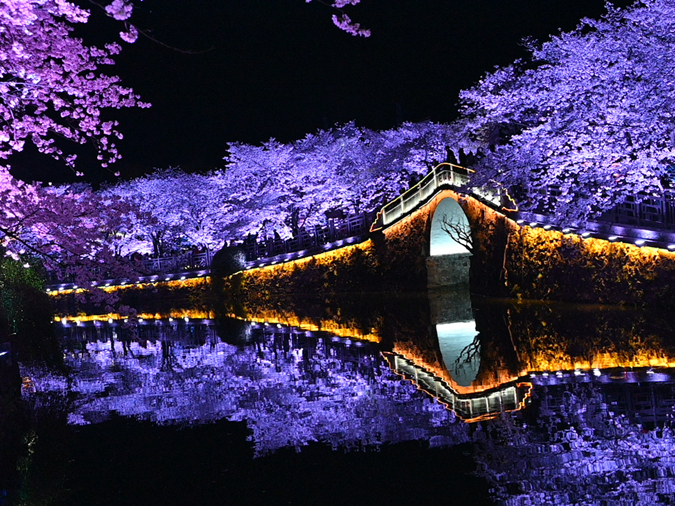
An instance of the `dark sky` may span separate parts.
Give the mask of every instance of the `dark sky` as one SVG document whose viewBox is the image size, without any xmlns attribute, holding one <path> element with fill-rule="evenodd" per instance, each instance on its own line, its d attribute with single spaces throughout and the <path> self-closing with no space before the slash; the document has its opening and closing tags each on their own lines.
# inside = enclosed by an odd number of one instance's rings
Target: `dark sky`
<svg viewBox="0 0 675 506">
<path fill-rule="evenodd" d="M 458 93 L 496 65 L 505 65 L 525 54 L 519 43 L 525 35 L 543 39 L 550 33 L 572 29 L 583 16 L 597 17 L 604 11 L 603 0 L 363 0 L 363 4 L 349 9 L 350 16 L 372 30 L 371 38 L 355 38 L 335 28 L 330 20 L 331 10 L 316 2 L 307 4 L 302 0 L 148 0 L 138 3 L 133 20 L 142 28 L 150 29 L 157 40 L 177 48 L 196 51 L 213 48 L 200 54 L 186 54 L 140 37 L 134 45 L 125 44 L 117 65 L 108 72 L 116 74 L 154 107 L 111 112 L 120 122 L 125 138 L 119 143 L 124 159 L 113 167 L 127 179 L 160 167 L 178 166 L 188 171 L 205 171 L 222 166 L 228 141 L 259 143 L 273 137 L 284 142 L 303 137 L 308 132 L 353 120 L 359 125 L 375 129 L 394 128 L 399 120 L 450 122 L 455 116 Z M 59 181 L 75 179 L 71 171 L 43 156 L 28 152 L 11 160 L 16 175 L 28 180 Z M 120 25 L 95 12 L 91 22 L 79 33 L 88 41 L 116 40 Z M 93 155 L 85 151 L 81 156 L 80 166 L 89 181 L 114 180 L 111 173 L 95 166 Z"/>
</svg>

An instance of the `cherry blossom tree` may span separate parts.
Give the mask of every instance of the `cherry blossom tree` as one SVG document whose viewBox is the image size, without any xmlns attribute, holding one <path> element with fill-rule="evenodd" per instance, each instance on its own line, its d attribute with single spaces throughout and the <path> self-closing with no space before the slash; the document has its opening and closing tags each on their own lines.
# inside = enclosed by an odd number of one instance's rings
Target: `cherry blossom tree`
<svg viewBox="0 0 675 506">
<path fill-rule="evenodd" d="M 79 39 L 72 36 L 73 24 L 87 22 L 89 12 L 63 0 L 5 0 L 0 3 L 0 98 L 0 158 L 6 159 L 13 153 L 23 150 L 26 140 L 31 141 L 40 151 L 74 166 L 75 155 L 66 153 L 56 139 L 65 139 L 81 144 L 92 141 L 96 147 L 101 165 L 105 167 L 120 158 L 114 141 L 122 136 L 115 120 L 106 119 L 105 109 L 137 106 L 147 107 L 131 89 L 120 85 L 118 77 L 105 75 L 99 71 L 100 67 L 113 64 L 113 56 L 119 53 L 121 47 L 114 42 L 101 48 L 87 46 Z M 116 11 L 124 3 L 117 0 L 109 7 L 111 15 L 120 20 L 126 15 Z"/>
<path fill-rule="evenodd" d="M 332 21 L 338 28 L 354 36 L 370 37 L 371 33 L 370 30 L 361 27 L 359 23 L 354 22 L 344 10 L 344 7 L 360 4 L 361 0 L 336 0 L 331 3 L 323 0 L 317 0 L 322 4 L 327 5 L 336 10 L 337 14 L 332 14 Z M 309 3 L 313 0 L 304 0 Z"/>
<path fill-rule="evenodd" d="M 675 65 L 675 4 L 668 0 L 643 0 L 624 10 L 608 6 L 608 13 L 600 20 L 583 19 L 575 31 L 559 34 L 543 44 L 527 43 L 531 57 L 486 75 L 476 86 L 461 93 L 462 114 L 462 149 L 479 155 L 477 184 L 500 184 L 519 189 L 521 209 L 538 209 L 554 214 L 560 222 L 581 221 L 613 207 L 631 196 L 641 199 L 660 194 L 670 185 L 668 173 L 674 161 Z"/>
<path fill-rule="evenodd" d="M 220 199 L 221 186 L 213 175 L 187 174 L 174 167 L 164 170 L 157 170 L 147 176 L 129 181 L 121 182 L 102 191 L 101 194 L 107 197 L 118 197 L 140 212 L 133 214 L 132 225 L 123 235 L 121 239 L 122 247 L 125 254 L 136 252 L 151 253 L 159 257 L 185 246 L 205 248 L 212 250 L 219 249 L 223 244 L 224 223 L 227 219 L 227 208 L 222 206 Z"/>
<path fill-rule="evenodd" d="M 302 228 L 325 224 L 326 212 L 339 209 L 345 214 L 373 211 L 397 195 L 447 156 L 449 126 L 428 123 L 406 124 L 397 129 L 379 132 L 357 127 L 351 123 L 329 130 L 322 130 L 286 145 L 273 139 L 258 146 L 239 143 L 229 143 L 226 169 L 204 174 L 187 174 L 175 168 L 157 170 L 148 176 L 118 183 L 101 191 L 102 197 L 118 197 L 137 210 L 131 218 L 132 226 L 118 232 L 120 251 L 125 255 L 136 251 L 160 256 L 185 247 L 219 249 L 226 240 L 238 239 L 249 233 L 267 235 L 277 233 L 285 238 L 297 235 Z"/>
<path fill-rule="evenodd" d="M 147 107 L 132 90 L 121 85 L 118 78 L 100 72 L 101 67 L 114 64 L 113 58 L 122 48 L 115 42 L 100 48 L 88 46 L 72 35 L 75 24 L 88 22 L 89 12 L 65 0 L 0 0 L 0 159 L 5 160 L 24 149 L 26 141 L 32 142 L 39 151 L 62 161 L 74 169 L 76 155 L 67 153 L 61 140 L 82 144 L 92 142 L 97 150 L 101 166 L 106 167 L 120 158 L 114 141 L 123 136 L 117 129 L 117 121 L 107 118 L 107 110 L 125 107 Z M 2 200 L 0 219 L 0 246 L 2 252 L 27 266 L 37 259 L 49 269 L 55 269 L 80 281 L 107 274 L 116 268 L 118 275 L 127 269 L 119 259 L 114 228 L 122 226 L 133 212 L 128 206 L 115 199 L 103 199 L 88 190 L 75 191 L 71 188 L 44 188 L 37 184 L 27 184 L 12 178 L 7 165 L 0 165 L 0 193 Z M 125 31 L 119 35 L 124 40 L 131 42 L 132 26 L 126 21 L 131 13 L 130 5 L 122 0 L 116 0 L 104 7 L 108 16 L 125 23 Z"/>
<path fill-rule="evenodd" d="M 118 256 L 117 235 L 111 232 L 117 227 L 124 227 L 135 213 L 134 209 L 118 199 L 98 196 L 86 188 L 56 187 L 43 187 L 38 184 L 30 185 L 14 179 L 4 167 L 0 172 L 0 195 L 3 211 L 0 215 L 0 248 L 3 253 L 28 267 L 38 261 L 48 269 L 57 272 L 62 279 L 68 275 L 81 285 L 98 276 L 122 275 L 129 272 L 129 265 Z"/>
<path fill-rule="evenodd" d="M 258 146 L 236 143 L 228 144 L 227 169 L 218 176 L 223 192 L 222 202 L 228 205 L 232 232 L 236 235 L 273 229 L 286 236 L 291 235 L 303 226 L 321 223 L 327 210 L 341 209 L 347 214 L 374 210 L 407 188 L 411 182 L 419 178 L 431 167 L 447 158 L 447 140 L 451 134 L 448 126 L 428 122 L 416 124 L 407 123 L 397 129 L 379 132 L 357 127 L 351 123 L 329 130 L 322 130 L 286 145 L 273 140 Z"/>
</svg>

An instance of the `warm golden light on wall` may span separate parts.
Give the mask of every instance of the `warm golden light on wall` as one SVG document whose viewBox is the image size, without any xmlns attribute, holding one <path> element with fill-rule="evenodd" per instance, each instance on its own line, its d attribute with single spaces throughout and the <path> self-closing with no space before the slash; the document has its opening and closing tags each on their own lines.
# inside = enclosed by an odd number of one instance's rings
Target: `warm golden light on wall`
<svg viewBox="0 0 675 506">
<path fill-rule="evenodd" d="M 157 287 L 182 288 L 189 288 L 198 287 L 202 285 L 210 283 L 210 276 L 164 281 L 127 283 L 116 285 L 98 285 L 95 287 L 109 293 L 123 290 L 140 289 L 145 289 Z M 48 290 L 47 294 L 53 297 L 61 295 L 80 294 L 88 292 L 90 290 L 79 287 L 74 289 Z"/>
<path fill-rule="evenodd" d="M 214 313 L 209 311 L 186 309 L 176 309 L 165 313 L 138 313 L 135 317 L 139 319 L 148 320 L 158 320 L 171 318 L 178 319 L 203 319 L 215 319 Z M 108 313 L 96 315 L 54 316 L 54 322 L 70 322 L 75 323 L 100 322 L 122 321 L 130 319 L 128 315 L 122 315 L 118 313 Z"/>
<path fill-rule="evenodd" d="M 227 316 L 237 319 L 259 323 L 280 324 L 286 326 L 293 327 L 305 331 L 310 331 L 314 332 L 319 331 L 326 332 L 341 337 L 350 338 L 377 343 L 381 342 L 381 338 L 376 329 L 370 329 L 370 332 L 365 332 L 352 325 L 341 324 L 333 320 L 323 319 L 309 319 L 301 318 L 295 315 L 286 315 L 280 312 L 274 311 L 265 311 L 252 315 L 247 315 L 245 319 L 232 314 Z"/>
</svg>

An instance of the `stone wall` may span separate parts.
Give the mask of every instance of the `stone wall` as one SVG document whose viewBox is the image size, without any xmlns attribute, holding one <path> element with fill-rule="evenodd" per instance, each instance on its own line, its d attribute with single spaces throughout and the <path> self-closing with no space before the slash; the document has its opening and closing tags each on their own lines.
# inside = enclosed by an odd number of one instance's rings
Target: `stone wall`
<svg viewBox="0 0 675 506">
<path fill-rule="evenodd" d="M 467 255 L 448 260 L 442 257 L 429 258 L 429 241 L 432 218 L 440 201 L 446 198 L 456 199 L 467 215 L 471 227 L 473 243 L 469 275 L 471 291 L 485 296 L 575 302 L 637 305 L 672 304 L 675 300 L 675 254 L 668 251 L 600 240 L 518 225 L 503 214 L 474 199 L 445 189 L 414 213 L 384 230 L 373 233 L 369 241 L 295 261 L 240 272 L 227 276 L 214 273 L 216 290 L 244 303 L 258 301 L 281 294 L 371 292 L 412 292 L 465 281 Z"/>
<path fill-rule="evenodd" d="M 584 239 L 576 235 L 527 227 L 517 227 L 509 237 L 505 258 L 505 282 L 509 294 L 523 299 L 564 301 L 569 302 L 638 305 L 668 305 L 675 303 L 675 253 L 650 247 L 643 247 L 591 238 Z"/>
<path fill-rule="evenodd" d="M 466 254 L 457 254 L 429 257 L 426 260 L 427 276 L 427 286 L 431 289 L 463 284 L 469 284 L 469 270 L 472 255 L 468 253 Z"/>
</svg>

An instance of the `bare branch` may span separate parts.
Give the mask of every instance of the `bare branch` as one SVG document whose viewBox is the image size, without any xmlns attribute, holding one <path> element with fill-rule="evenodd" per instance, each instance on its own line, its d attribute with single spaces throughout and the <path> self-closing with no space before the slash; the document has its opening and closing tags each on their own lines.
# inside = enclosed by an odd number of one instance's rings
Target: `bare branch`
<svg viewBox="0 0 675 506">
<path fill-rule="evenodd" d="M 473 238 L 469 226 L 457 220 L 451 220 L 447 215 L 443 215 L 442 220 L 441 229 L 449 235 L 454 240 L 473 254 L 474 252 Z"/>
</svg>

